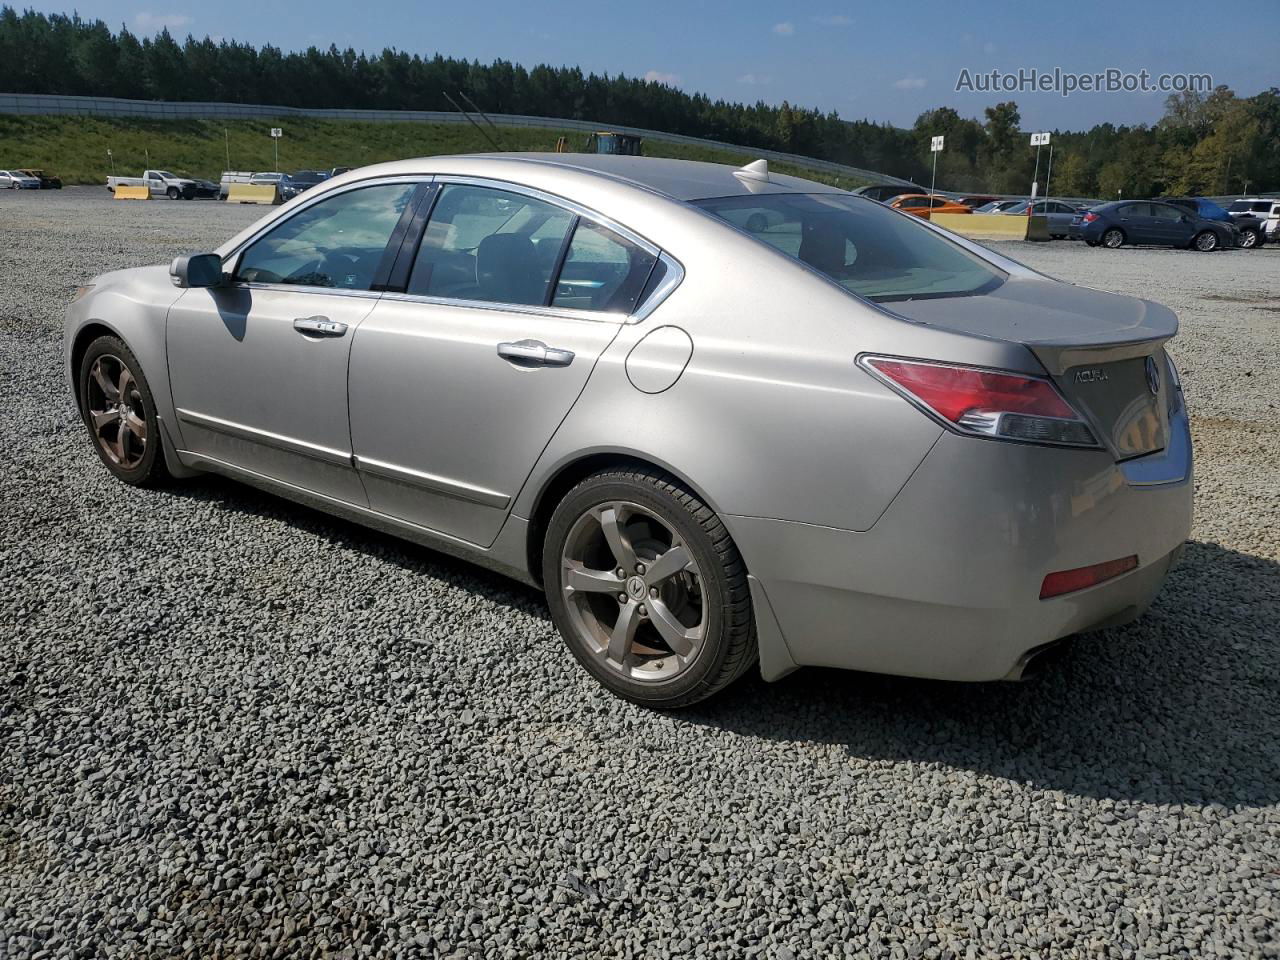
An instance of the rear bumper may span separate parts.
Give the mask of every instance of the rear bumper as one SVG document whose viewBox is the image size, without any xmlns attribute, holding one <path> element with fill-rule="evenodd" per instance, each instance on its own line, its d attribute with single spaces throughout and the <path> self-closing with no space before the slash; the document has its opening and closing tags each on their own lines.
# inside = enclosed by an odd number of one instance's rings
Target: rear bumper
<svg viewBox="0 0 1280 960">
<path fill-rule="evenodd" d="M 951 680 L 982 681 L 1008 677 L 1028 650 L 1072 634 L 1137 618 L 1152 603 L 1190 532 L 1192 512 L 1191 450 L 1188 433 L 1164 452 L 1118 466 L 1107 454 L 975 440 L 947 433 L 940 440 L 873 529 L 861 533 L 784 521 L 737 517 L 724 518 L 751 571 L 766 594 L 791 662 Z M 1046 574 L 1134 555 L 1139 557 L 1138 569 L 1095 587 L 1044 601 L 1038 595 Z M 1170 426 L 1186 432 L 1185 416 Z"/>
</svg>

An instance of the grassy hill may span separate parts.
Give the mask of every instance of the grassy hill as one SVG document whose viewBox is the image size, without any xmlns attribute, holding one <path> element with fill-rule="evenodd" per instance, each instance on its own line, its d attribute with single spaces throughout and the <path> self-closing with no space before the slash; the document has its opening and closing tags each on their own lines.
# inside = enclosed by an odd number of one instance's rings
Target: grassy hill
<svg viewBox="0 0 1280 960">
<path fill-rule="evenodd" d="M 60 175 L 67 184 L 102 184 L 111 171 L 107 150 L 113 151 L 116 173 L 135 177 L 147 166 L 217 181 L 222 170 L 273 170 L 273 146 L 267 132 L 272 125 L 284 128 L 279 150 L 281 170 L 326 169 L 336 166 L 360 166 L 376 162 L 419 156 L 492 151 L 490 143 L 470 124 L 387 123 L 288 117 L 280 119 L 226 120 L 116 118 L 0 115 L 0 166 L 36 167 Z M 500 142 L 515 151 L 553 151 L 558 137 L 567 136 L 571 149 L 582 150 L 587 134 L 546 128 L 500 127 Z M 643 146 L 646 155 L 742 165 L 756 158 L 748 152 L 672 144 L 647 138 Z M 849 188 L 861 185 L 866 181 L 840 177 L 795 165 L 771 162 L 771 169 Z"/>
</svg>

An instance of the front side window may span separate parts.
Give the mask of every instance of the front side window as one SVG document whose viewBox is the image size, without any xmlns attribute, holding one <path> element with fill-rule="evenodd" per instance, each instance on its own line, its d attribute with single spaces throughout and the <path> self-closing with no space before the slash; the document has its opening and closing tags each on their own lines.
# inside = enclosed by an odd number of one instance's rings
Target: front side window
<svg viewBox="0 0 1280 960">
<path fill-rule="evenodd" d="M 730 223 L 744 223 L 758 212 L 768 226 L 751 234 L 784 253 L 811 266 L 851 292 L 877 302 L 972 295 L 986 292 L 1003 283 L 1006 273 L 926 226 L 873 202 L 853 196 L 836 194 L 764 194 L 695 201 L 698 205 Z"/>
<path fill-rule="evenodd" d="M 369 186 L 340 193 L 304 208 L 248 247 L 240 259 L 235 279 L 246 282 L 288 284 L 356 290 L 370 290 L 392 232 L 409 204 L 417 185 L 410 182 Z"/>
<path fill-rule="evenodd" d="M 551 289 L 551 281 L 575 216 L 565 209 L 526 195 L 491 188 L 457 184 L 444 185 L 433 209 L 409 278 L 407 293 L 446 298 L 523 305 L 547 305 Z"/>
<path fill-rule="evenodd" d="M 611 230 L 589 221 L 581 220 L 576 228 L 556 284 L 553 306 L 628 314 L 633 311 L 656 260 L 655 256 Z"/>
</svg>

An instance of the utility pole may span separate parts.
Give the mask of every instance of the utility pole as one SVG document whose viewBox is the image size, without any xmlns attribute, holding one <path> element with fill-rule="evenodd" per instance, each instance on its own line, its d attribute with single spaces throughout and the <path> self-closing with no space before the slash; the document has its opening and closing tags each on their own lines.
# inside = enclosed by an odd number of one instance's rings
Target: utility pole
<svg viewBox="0 0 1280 960">
<path fill-rule="evenodd" d="M 1046 186 L 1044 194 L 1046 198 L 1049 196 L 1049 187 L 1052 169 L 1053 145 L 1051 141 L 1048 163 L 1048 167 L 1046 175 Z M 1046 138 L 1049 134 L 1045 134 Z"/>
</svg>

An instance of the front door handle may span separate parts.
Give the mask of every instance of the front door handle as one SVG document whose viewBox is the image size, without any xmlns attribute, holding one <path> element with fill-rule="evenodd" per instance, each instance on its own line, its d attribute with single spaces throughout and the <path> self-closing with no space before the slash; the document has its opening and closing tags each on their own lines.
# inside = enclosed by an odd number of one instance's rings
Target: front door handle
<svg viewBox="0 0 1280 960">
<path fill-rule="evenodd" d="M 530 367 L 539 366 L 565 367 L 570 365 L 575 355 L 573 351 L 549 347 L 541 341 L 527 339 L 513 342 L 502 342 L 497 345 L 497 355 L 517 365 Z"/>
<path fill-rule="evenodd" d="M 348 327 L 346 323 L 332 321 L 327 317 L 318 315 L 309 317 L 298 318 L 293 321 L 294 329 L 305 336 L 316 337 L 340 337 L 346 334 Z"/>
</svg>

